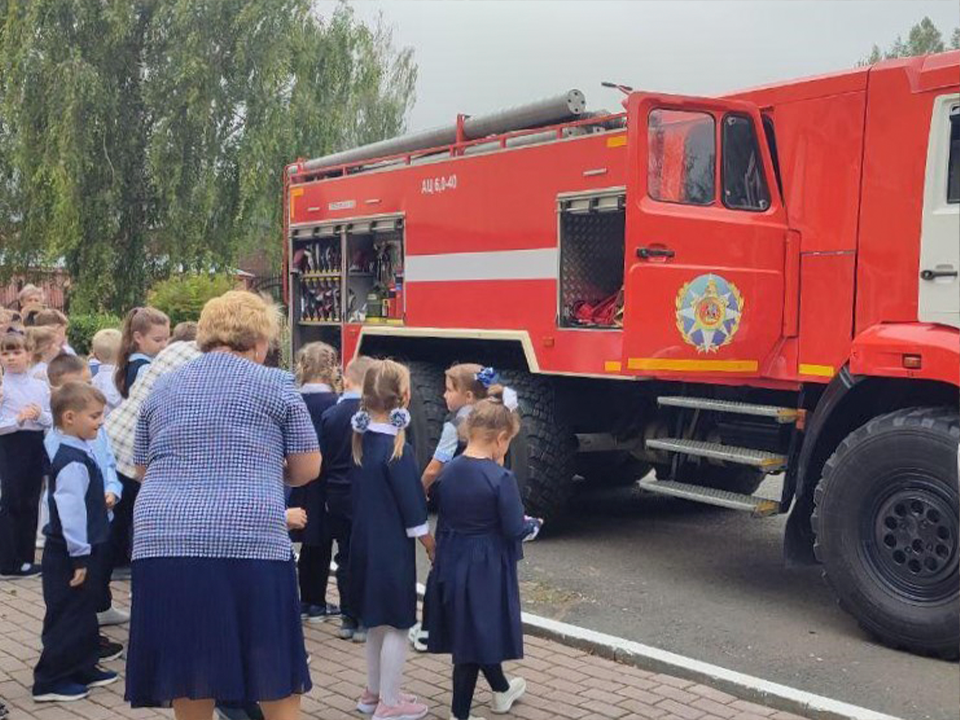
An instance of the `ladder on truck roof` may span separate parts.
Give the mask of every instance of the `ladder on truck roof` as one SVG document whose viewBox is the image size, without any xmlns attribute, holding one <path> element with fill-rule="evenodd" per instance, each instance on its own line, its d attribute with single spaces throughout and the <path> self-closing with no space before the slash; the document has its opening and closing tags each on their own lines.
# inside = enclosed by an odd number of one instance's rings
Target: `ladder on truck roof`
<svg viewBox="0 0 960 720">
<path fill-rule="evenodd" d="M 478 116 L 460 115 L 453 125 L 408 134 L 293 164 L 288 167 L 288 174 L 315 177 L 334 176 L 377 169 L 397 164 L 414 164 L 440 161 L 451 155 L 468 155 L 560 140 L 625 127 L 625 113 L 613 114 L 605 110 L 587 111 L 585 96 L 578 90 L 574 89 L 565 93 L 500 111 Z"/>
</svg>

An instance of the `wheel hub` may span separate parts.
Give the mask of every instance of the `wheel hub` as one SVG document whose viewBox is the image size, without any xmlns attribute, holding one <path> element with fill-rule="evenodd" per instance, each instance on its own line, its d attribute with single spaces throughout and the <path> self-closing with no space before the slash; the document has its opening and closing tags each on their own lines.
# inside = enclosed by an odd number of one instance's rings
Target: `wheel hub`
<svg viewBox="0 0 960 720">
<path fill-rule="evenodd" d="M 926 487 L 900 487 L 880 503 L 875 514 L 873 556 L 877 569 L 896 586 L 916 599 L 933 600 L 938 595 L 942 581 L 956 572 L 958 565 L 958 523 L 955 510 L 950 507 L 949 501 L 938 492 Z"/>
</svg>

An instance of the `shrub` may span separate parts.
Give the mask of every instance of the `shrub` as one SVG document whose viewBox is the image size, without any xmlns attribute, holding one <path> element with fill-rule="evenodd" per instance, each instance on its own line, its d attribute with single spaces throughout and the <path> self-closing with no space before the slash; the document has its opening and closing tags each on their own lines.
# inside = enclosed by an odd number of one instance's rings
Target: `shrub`
<svg viewBox="0 0 960 720">
<path fill-rule="evenodd" d="M 70 344 L 78 354 L 85 355 L 89 354 L 93 336 L 101 329 L 110 328 L 121 329 L 122 319 L 114 315 L 106 314 L 74 314 L 69 316 L 68 339 Z"/>
<path fill-rule="evenodd" d="M 198 320 L 202 309 L 207 301 L 235 288 L 237 284 L 234 278 L 227 275 L 191 274 L 171 278 L 155 284 L 148 294 L 148 304 L 164 312 L 170 317 L 171 327 L 181 322 Z"/>
</svg>

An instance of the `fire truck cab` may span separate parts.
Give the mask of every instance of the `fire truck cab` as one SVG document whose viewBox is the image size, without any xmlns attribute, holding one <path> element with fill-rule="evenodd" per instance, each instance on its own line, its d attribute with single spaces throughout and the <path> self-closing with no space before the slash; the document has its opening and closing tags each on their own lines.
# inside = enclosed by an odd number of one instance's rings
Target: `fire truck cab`
<svg viewBox="0 0 960 720">
<path fill-rule="evenodd" d="M 955 658 L 960 646 L 960 526 L 957 477 L 960 362 L 960 52 L 949 52 L 768 86 L 712 99 L 629 91 L 621 113 L 588 113 L 578 92 L 487 116 L 459 117 L 455 125 L 289 165 L 284 176 L 285 242 L 294 349 L 318 339 L 339 347 L 346 361 L 358 353 L 404 359 L 412 370 L 413 447 L 422 466 L 428 461 L 443 421 L 443 369 L 456 360 L 494 365 L 519 393 L 523 428 L 509 456 L 529 510 L 558 522 L 572 493 L 574 477 L 604 483 L 638 482 L 644 490 L 743 511 L 756 518 L 788 512 L 785 554 L 792 562 L 820 562 L 844 606 L 872 633 L 893 646 Z M 777 498 L 754 493 L 770 473 L 783 477 Z"/>
</svg>

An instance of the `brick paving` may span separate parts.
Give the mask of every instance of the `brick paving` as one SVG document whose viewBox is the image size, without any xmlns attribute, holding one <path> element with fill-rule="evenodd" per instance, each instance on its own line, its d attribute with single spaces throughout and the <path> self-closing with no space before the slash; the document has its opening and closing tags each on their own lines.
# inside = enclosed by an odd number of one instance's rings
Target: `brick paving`
<svg viewBox="0 0 960 720">
<path fill-rule="evenodd" d="M 506 666 L 508 676 L 521 675 L 528 681 L 528 692 L 508 716 L 494 716 L 486 706 L 491 697 L 480 678 L 473 713 L 490 720 L 497 717 L 531 720 L 630 719 L 655 720 L 806 720 L 799 716 L 751 703 L 704 685 L 618 663 L 551 641 L 529 636 L 525 640 L 526 659 Z M 40 651 L 40 633 L 44 609 L 39 579 L 0 581 L 0 698 L 9 706 L 12 720 L 88 720 L 173 718 L 171 710 L 131 709 L 123 700 L 123 682 L 93 690 L 87 700 L 63 704 L 35 704 L 31 699 L 32 671 Z M 358 719 L 354 703 L 366 680 L 362 646 L 335 637 L 337 622 L 316 625 L 305 625 L 307 648 L 313 657 L 311 668 L 315 688 L 303 699 L 303 717 L 327 720 Z M 432 707 L 431 720 L 449 719 L 450 667 L 447 657 L 412 653 L 406 667 L 404 689 L 419 696 Z M 126 608 L 129 590 L 128 582 L 113 583 L 115 605 Z M 106 628 L 106 635 L 126 644 L 126 626 Z M 105 665 L 123 674 L 123 659 Z"/>
</svg>

